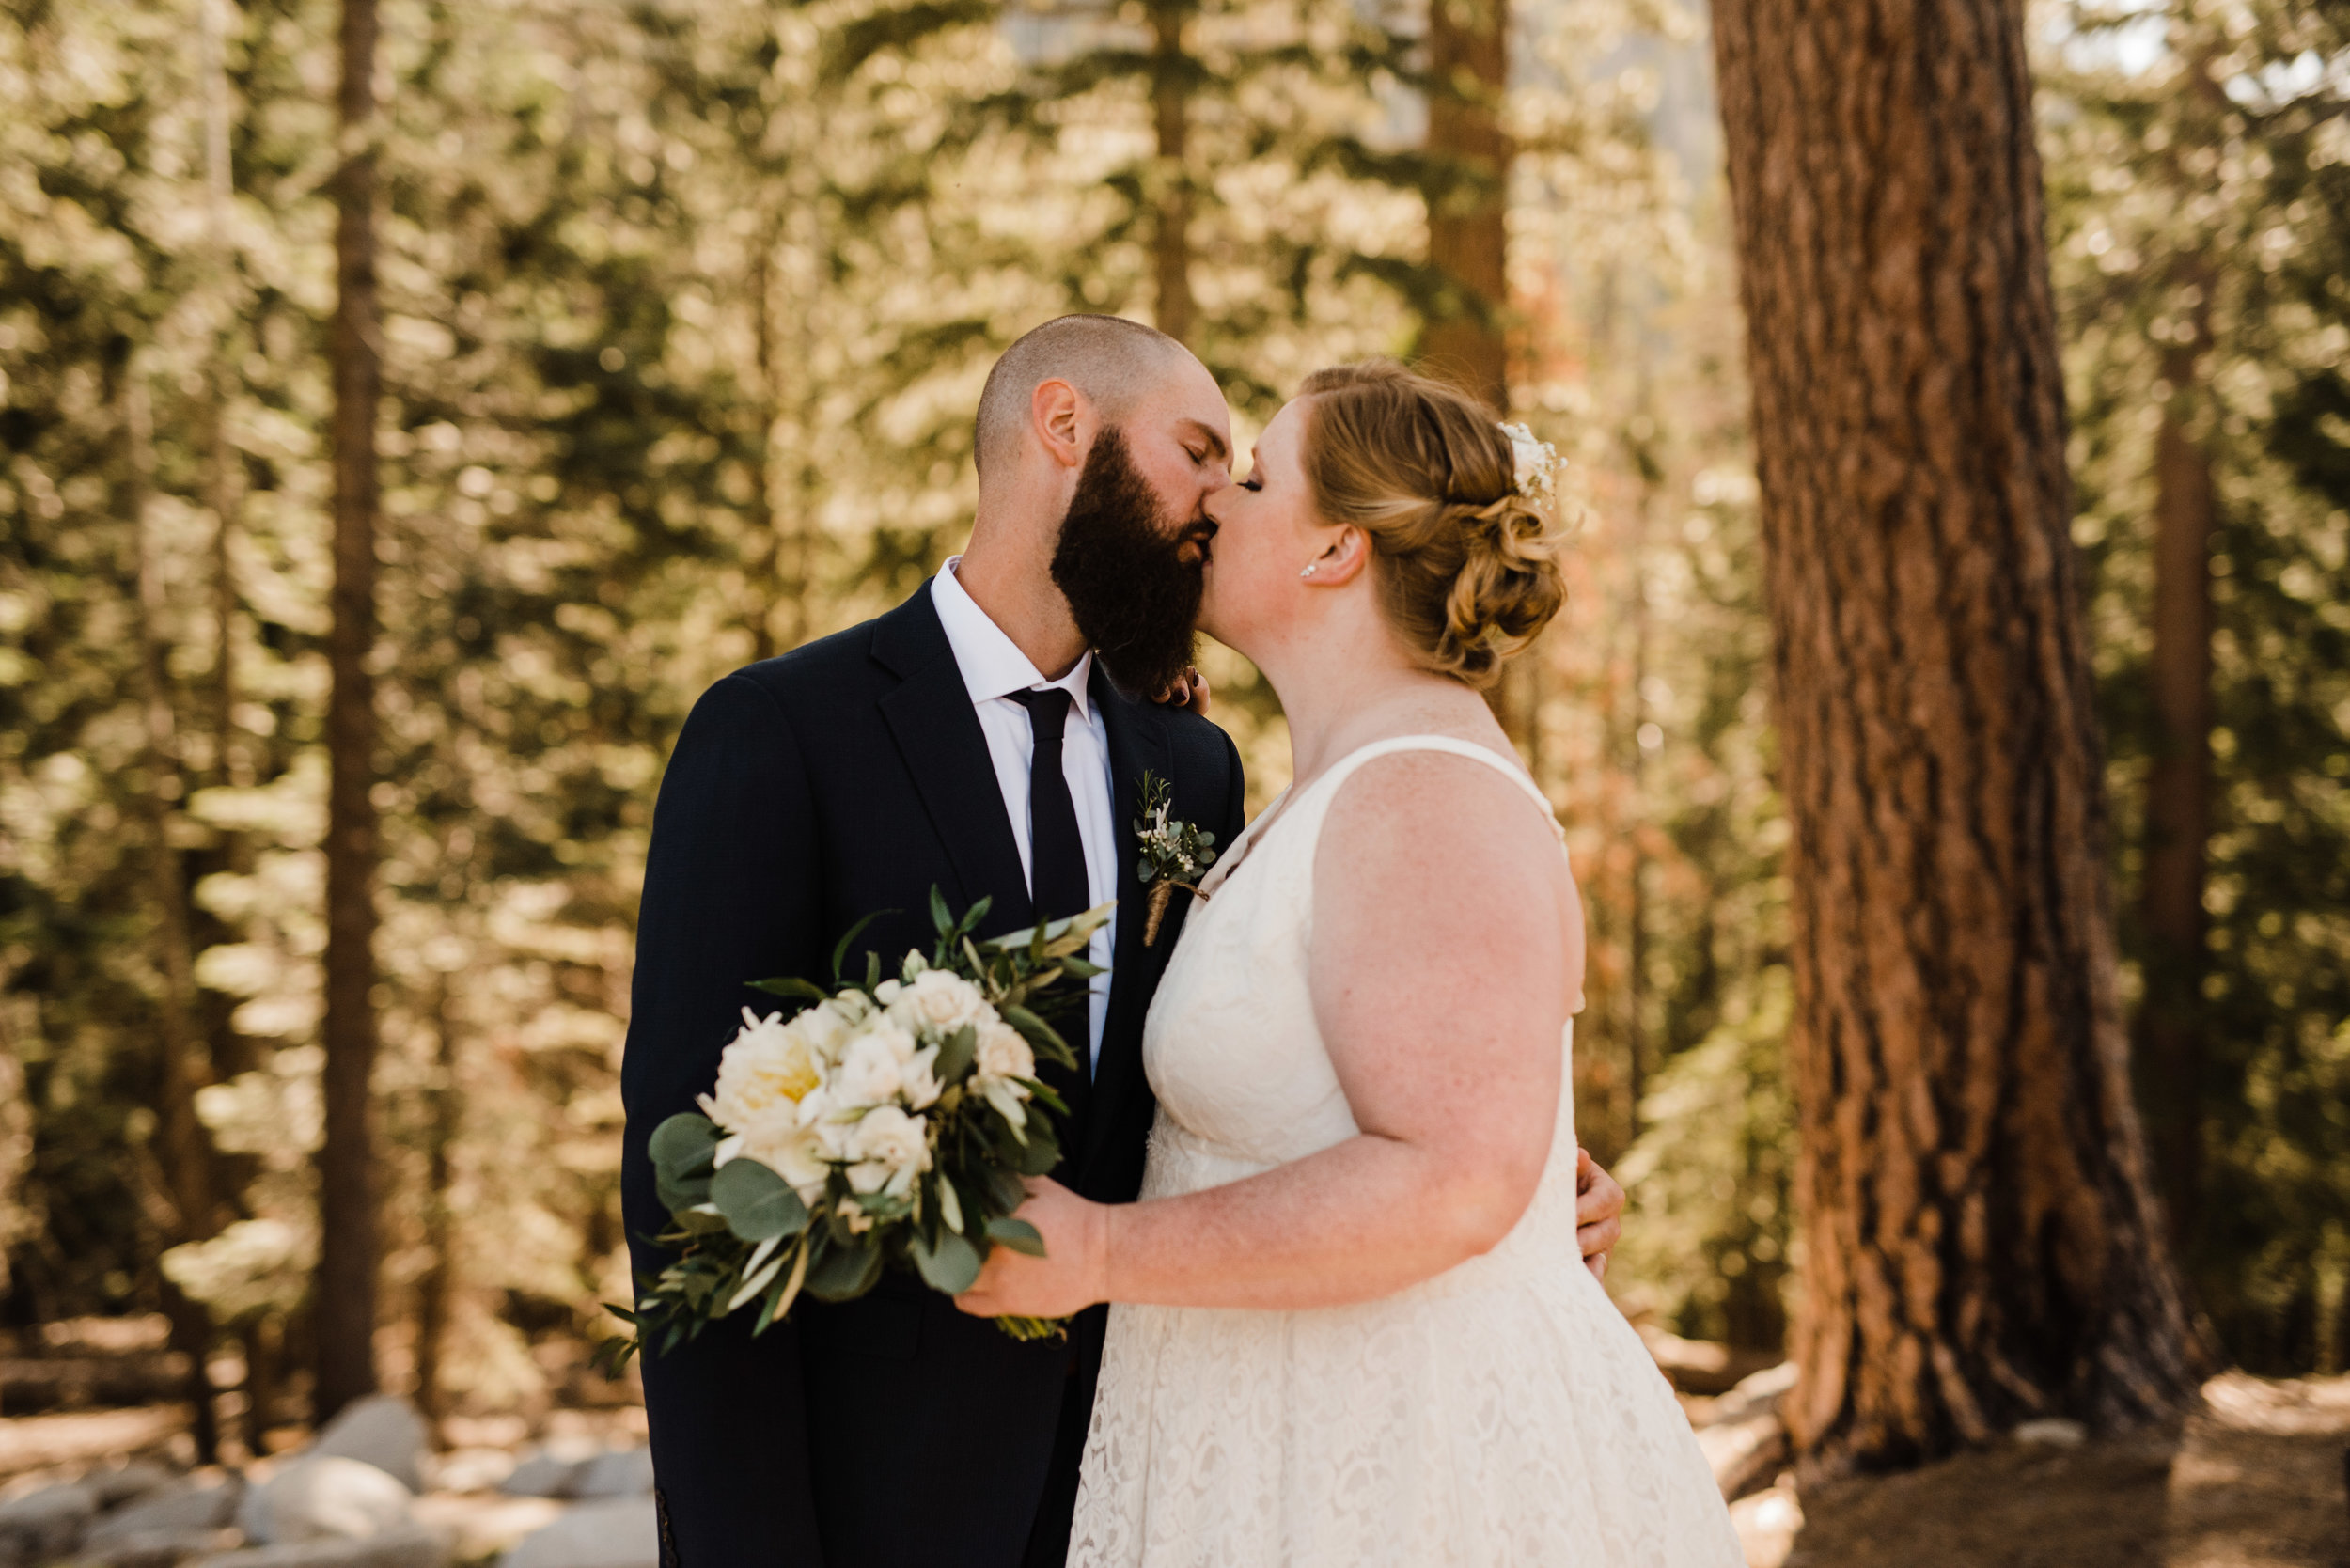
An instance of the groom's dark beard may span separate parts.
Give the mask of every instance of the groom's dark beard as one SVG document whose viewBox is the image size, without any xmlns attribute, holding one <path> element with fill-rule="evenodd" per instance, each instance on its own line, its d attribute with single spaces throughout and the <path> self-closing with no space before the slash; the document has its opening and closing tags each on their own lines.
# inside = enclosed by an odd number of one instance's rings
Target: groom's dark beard
<svg viewBox="0 0 2350 1568">
<path fill-rule="evenodd" d="M 1203 560 L 1183 558 L 1190 528 L 1163 512 L 1157 496 L 1133 463 L 1121 431 L 1112 426 L 1098 433 L 1079 477 L 1050 566 L 1052 578 L 1065 596 L 1077 627 L 1120 687 L 1147 698 L 1166 690 L 1194 660 L 1195 626 L 1204 588 Z"/>
</svg>

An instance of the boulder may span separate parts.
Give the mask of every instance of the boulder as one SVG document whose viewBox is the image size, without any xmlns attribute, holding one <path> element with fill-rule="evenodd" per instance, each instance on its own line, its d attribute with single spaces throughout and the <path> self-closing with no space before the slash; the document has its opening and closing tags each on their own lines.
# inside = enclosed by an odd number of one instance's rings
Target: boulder
<svg viewBox="0 0 2350 1568">
<path fill-rule="evenodd" d="M 236 1521 L 255 1544 L 269 1545 L 300 1544 L 327 1540 L 371 1538 L 413 1523 L 413 1495 L 406 1486 L 377 1466 L 356 1459 L 336 1455 L 306 1454 L 246 1494 Z"/>
<path fill-rule="evenodd" d="M 97 1556 L 133 1539 L 158 1535 L 208 1534 L 230 1525 L 236 1517 L 243 1490 L 242 1483 L 233 1482 L 207 1487 L 173 1483 L 103 1515 L 88 1530 L 82 1544 L 85 1555 Z"/>
<path fill-rule="evenodd" d="M 396 1479 L 412 1494 L 424 1491 L 423 1466 L 431 1436 L 421 1415 L 405 1400 L 389 1396 L 373 1396 L 351 1403 L 322 1429 L 306 1451 L 313 1455 L 350 1458 L 369 1464 Z"/>
<path fill-rule="evenodd" d="M 241 1546 L 243 1538 L 235 1529 L 163 1529 L 114 1535 L 102 1544 L 86 1544 L 75 1560 L 76 1568 L 177 1568 L 180 1563 Z"/>
<path fill-rule="evenodd" d="M 405 1525 L 367 1539 L 321 1540 L 227 1552 L 189 1560 L 184 1568 L 450 1568 L 448 1546 L 437 1533 L 417 1525 Z"/>
<path fill-rule="evenodd" d="M 179 1479 L 174 1472 L 150 1463 L 135 1461 L 116 1467 L 94 1470 L 82 1478 L 82 1484 L 91 1489 L 102 1511 L 114 1509 L 125 1503 L 174 1485 Z"/>
<path fill-rule="evenodd" d="M 550 1525 L 522 1540 L 499 1560 L 499 1568 L 660 1568 L 659 1527 L 653 1498 L 648 1496 L 581 1503 Z"/>
<path fill-rule="evenodd" d="M 540 1452 L 518 1464 L 499 1484 L 499 1490 L 510 1496 L 529 1497 L 569 1497 L 577 1478 L 592 1460 L 564 1457 L 549 1452 Z"/>
<path fill-rule="evenodd" d="M 641 1446 L 634 1449 L 612 1451 L 589 1460 L 572 1480 L 569 1495 L 581 1500 L 649 1496 L 654 1491 L 654 1473 L 650 1448 Z"/>
<path fill-rule="evenodd" d="M 73 1553 L 86 1527 L 100 1510 L 96 1491 L 79 1482 L 46 1487 L 0 1504 L 0 1563 L 37 1563 Z"/>
</svg>

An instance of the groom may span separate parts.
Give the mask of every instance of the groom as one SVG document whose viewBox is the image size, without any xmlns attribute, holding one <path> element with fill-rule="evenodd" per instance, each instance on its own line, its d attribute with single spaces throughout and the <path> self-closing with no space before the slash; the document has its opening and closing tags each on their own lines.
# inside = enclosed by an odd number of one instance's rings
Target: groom
<svg viewBox="0 0 2350 1568">
<path fill-rule="evenodd" d="M 933 885 L 956 910 L 991 899 L 984 937 L 1115 900 L 1119 910 L 1089 955 L 1107 970 L 1089 996 L 1059 1179 L 1089 1199 L 1128 1202 L 1137 1193 L 1154 1104 L 1140 1061 L 1143 1021 L 1189 902 L 1180 901 L 1149 948 L 1133 832 L 1145 771 L 1171 783 L 1172 813 L 1231 842 L 1244 823 L 1242 765 L 1226 734 L 1187 707 L 1136 699 L 1138 694 L 1191 695 L 1187 671 L 1211 525 L 1202 503 L 1230 482 L 1230 430 L 1223 398 L 1205 368 L 1170 337 L 1118 318 L 1074 315 L 1040 326 L 1008 350 L 986 381 L 977 418 L 979 504 L 969 548 L 905 603 L 877 619 L 725 678 L 696 704 L 663 780 L 646 874 L 623 1088 L 628 1113 L 622 1199 L 637 1270 L 658 1271 L 659 1255 L 643 1241 L 666 1224 L 646 1147 L 651 1129 L 709 1089 L 753 979 L 824 974 L 833 943 L 862 916 L 887 909 L 861 940 L 888 963 L 932 939 L 926 911 Z M 803 1299 L 791 1320 L 752 1340 L 739 1316 L 643 1366 L 666 1568 L 1061 1568 L 1107 1309 L 1082 1314 L 1064 1341 L 1022 1344 L 912 1280 L 887 1276 L 867 1297 L 834 1306 Z M 1584 1206 L 1588 1253 L 1611 1244 L 1622 1195 L 1601 1175 Z"/>
</svg>

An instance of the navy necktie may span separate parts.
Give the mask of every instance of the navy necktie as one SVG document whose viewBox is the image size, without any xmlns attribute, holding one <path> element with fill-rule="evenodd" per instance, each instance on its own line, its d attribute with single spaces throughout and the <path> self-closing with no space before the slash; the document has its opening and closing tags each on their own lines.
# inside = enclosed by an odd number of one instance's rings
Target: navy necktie
<svg viewBox="0 0 2350 1568">
<path fill-rule="evenodd" d="M 1066 918 L 1092 906 L 1083 839 L 1063 765 L 1063 739 L 1073 698 L 1067 690 L 1057 687 L 1010 693 L 1010 697 L 1029 711 L 1033 734 L 1029 789 L 1031 898 L 1037 920 Z M 1073 1006 L 1056 1022 L 1089 1074 L 1089 1012 Z M 1048 1070 L 1045 1081 L 1054 1082 L 1055 1074 Z"/>
</svg>

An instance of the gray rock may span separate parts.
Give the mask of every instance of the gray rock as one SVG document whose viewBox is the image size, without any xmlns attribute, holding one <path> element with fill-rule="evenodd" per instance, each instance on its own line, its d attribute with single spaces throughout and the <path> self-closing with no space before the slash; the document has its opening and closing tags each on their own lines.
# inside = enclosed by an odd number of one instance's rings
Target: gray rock
<svg viewBox="0 0 2350 1568">
<path fill-rule="evenodd" d="M 173 1485 L 180 1480 L 175 1473 L 157 1465 L 135 1461 L 118 1467 L 93 1471 L 82 1478 L 82 1484 L 91 1489 L 102 1511 L 109 1510 Z"/>
<path fill-rule="evenodd" d="M 499 1560 L 499 1568 L 659 1568 L 660 1553 L 658 1523 L 653 1500 L 649 1497 L 583 1502 L 548 1526 L 523 1540 Z"/>
<path fill-rule="evenodd" d="M 343 1409 L 322 1429 L 306 1451 L 312 1455 L 352 1458 L 372 1465 L 397 1480 L 413 1494 L 424 1490 L 422 1468 L 431 1435 L 420 1414 L 405 1400 L 389 1396 L 375 1396 L 354 1402 Z"/>
<path fill-rule="evenodd" d="M 419 1526 L 406 1525 L 365 1540 L 327 1540 L 226 1552 L 191 1560 L 186 1568 L 449 1568 L 450 1557 L 447 1545 L 439 1535 Z"/>
<path fill-rule="evenodd" d="M 569 1496 L 582 1499 L 612 1498 L 649 1496 L 654 1491 L 655 1479 L 650 1448 L 641 1447 L 609 1452 L 588 1461 L 572 1480 Z"/>
<path fill-rule="evenodd" d="M 0 1561 L 17 1560 L 36 1563 L 72 1552 L 100 1507 L 95 1490 L 79 1482 L 47 1487 L 0 1505 Z"/>
<path fill-rule="evenodd" d="M 133 1538 L 159 1534 L 206 1533 L 225 1528 L 235 1519 L 243 1487 L 238 1482 L 205 1487 L 173 1484 L 103 1515 L 87 1532 L 82 1548 L 86 1555 L 97 1555 Z"/>
<path fill-rule="evenodd" d="M 407 1487 L 376 1466 L 340 1455 L 306 1454 L 244 1496 L 236 1521 L 255 1544 L 269 1545 L 375 1537 L 413 1522 L 413 1496 Z"/>
<path fill-rule="evenodd" d="M 499 1483 L 499 1490 L 510 1496 L 537 1497 L 568 1497 L 580 1474 L 592 1460 L 566 1459 L 551 1453 L 541 1452 L 524 1460 Z"/>
<path fill-rule="evenodd" d="M 233 1529 L 161 1529 L 115 1535 L 103 1544 L 86 1544 L 75 1560 L 77 1568 L 173 1568 L 191 1560 L 240 1547 L 243 1536 Z"/>
</svg>

